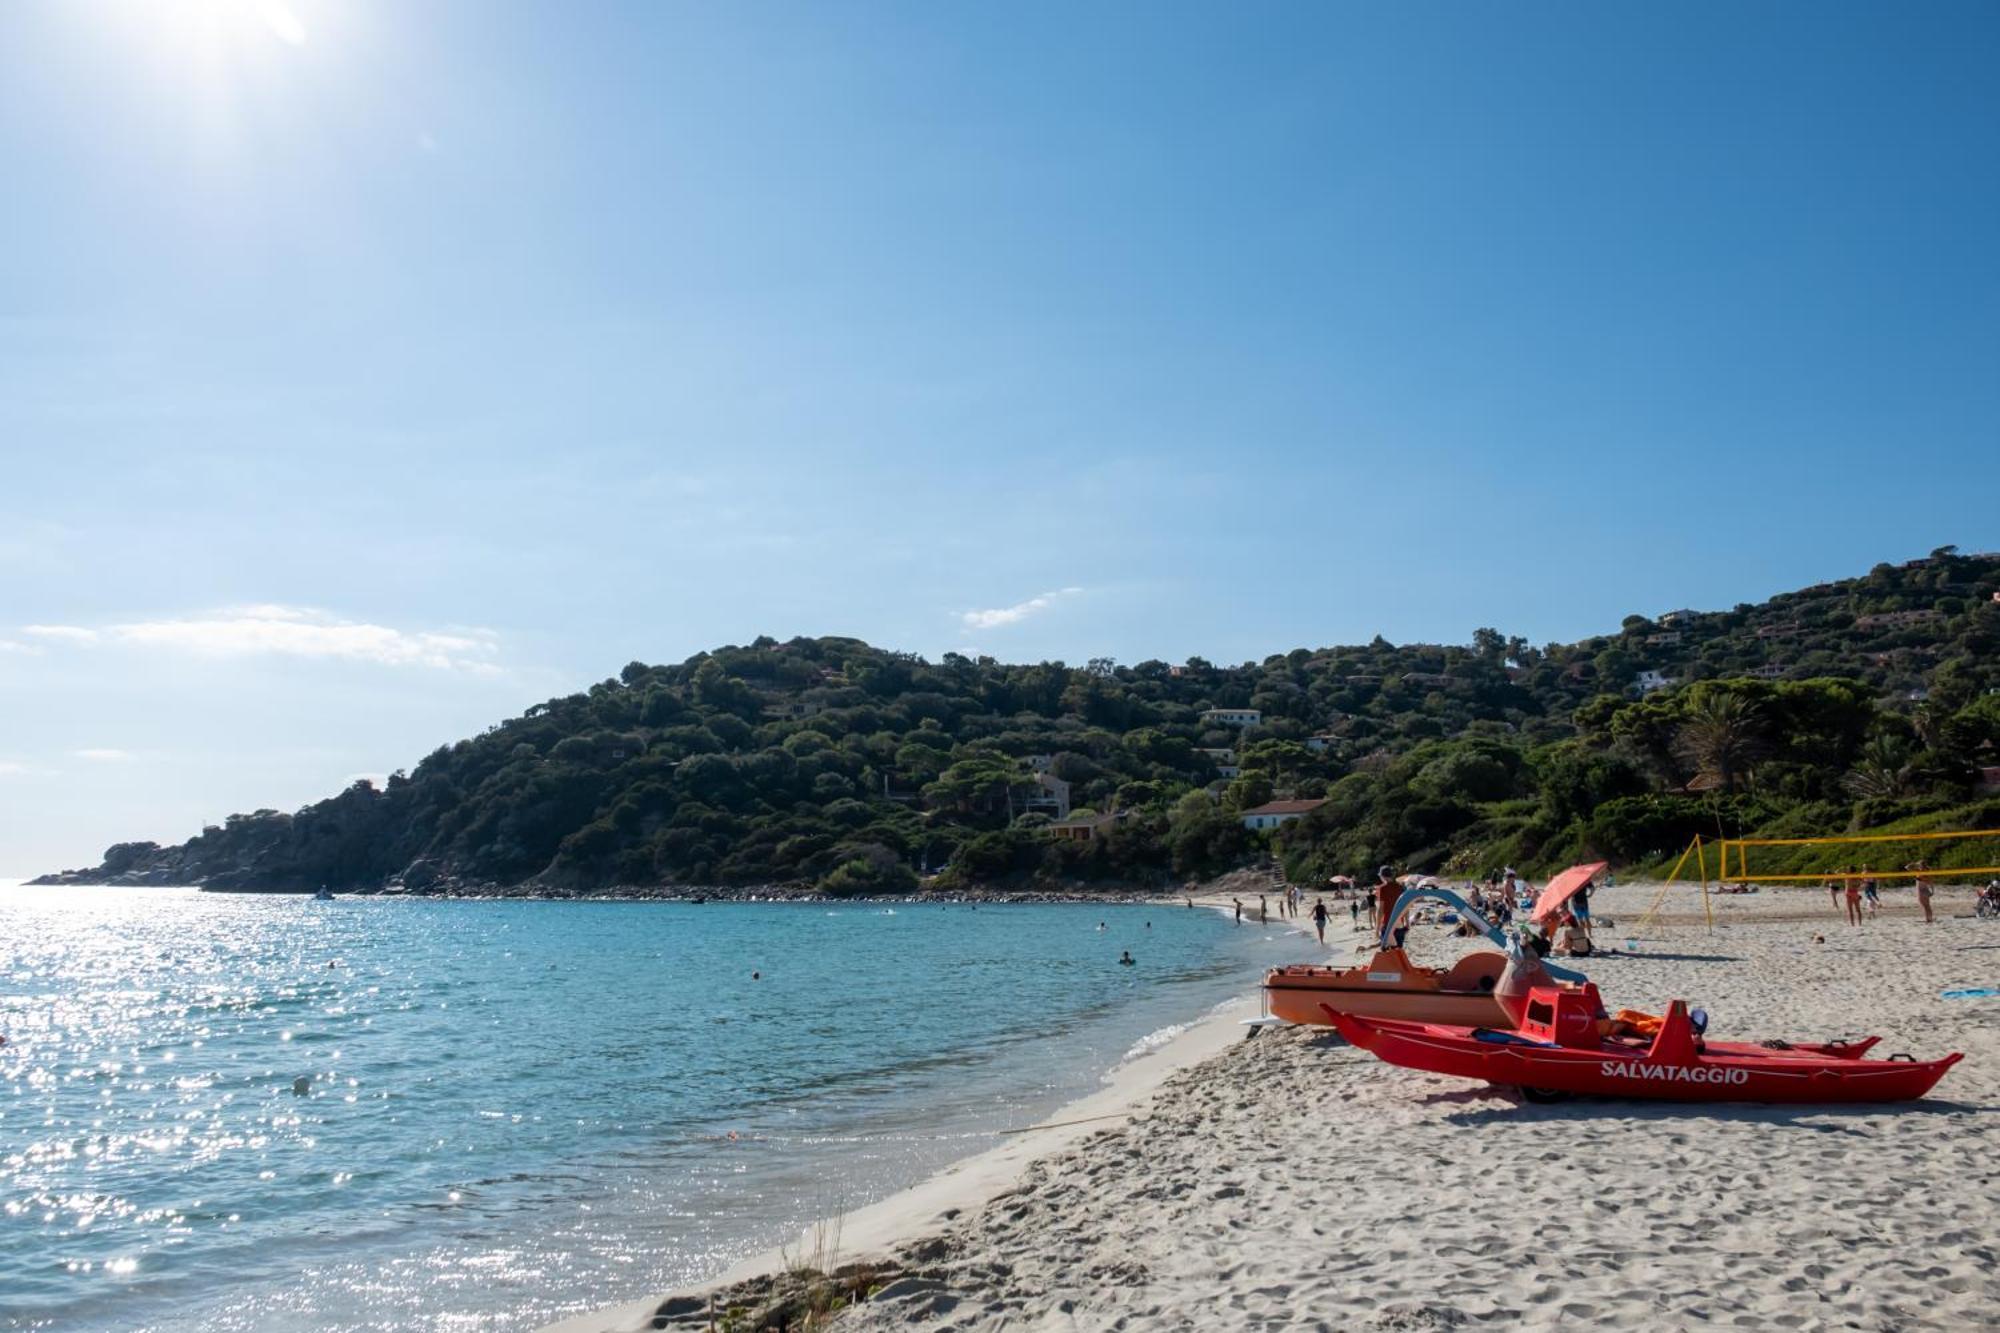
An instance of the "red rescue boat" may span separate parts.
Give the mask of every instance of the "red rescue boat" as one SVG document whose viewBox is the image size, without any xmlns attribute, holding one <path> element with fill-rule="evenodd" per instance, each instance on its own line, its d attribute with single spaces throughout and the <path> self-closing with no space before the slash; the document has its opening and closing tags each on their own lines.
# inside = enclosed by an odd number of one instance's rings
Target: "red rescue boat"
<svg viewBox="0 0 2000 1333">
<path fill-rule="evenodd" d="M 1884 1060 L 1864 1058 L 1877 1041 L 1804 1045 L 1712 1042 L 1702 1038 L 1683 1001 L 1674 1001 L 1651 1038 L 1625 1035 L 1626 1024 L 1606 1017 L 1593 985 L 1576 989 L 1535 987 L 1518 1028 L 1511 1031 L 1380 1019 L 1327 1010 L 1332 1023 L 1349 1041 L 1391 1064 L 1520 1088 L 1533 1101 L 1580 1094 L 1679 1100 L 1784 1103 L 1888 1102 L 1921 1098 L 1963 1057 L 1959 1052 L 1929 1062 L 1899 1056 Z"/>
</svg>

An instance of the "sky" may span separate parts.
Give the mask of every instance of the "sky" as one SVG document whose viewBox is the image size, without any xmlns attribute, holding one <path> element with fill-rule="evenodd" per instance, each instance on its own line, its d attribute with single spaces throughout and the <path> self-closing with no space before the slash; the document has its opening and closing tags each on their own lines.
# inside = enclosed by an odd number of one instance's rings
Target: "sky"
<svg viewBox="0 0 2000 1333">
<path fill-rule="evenodd" d="M 1727 606 L 1952 545 L 2000 548 L 2000 8 L 1989 4 L 986 4 L 335 3 L 331 0 L 14 0 L 0 7 L 0 874 L 92 863 L 112 840 L 178 840 L 238 809 L 293 808 L 620 669 L 769 635 L 846 634 L 929 655 L 1246 661 L 1294 647 L 1369 640 L 1463 642 L 1483 624 L 1544 643 L 1604 632 L 1629 613 Z"/>
</svg>

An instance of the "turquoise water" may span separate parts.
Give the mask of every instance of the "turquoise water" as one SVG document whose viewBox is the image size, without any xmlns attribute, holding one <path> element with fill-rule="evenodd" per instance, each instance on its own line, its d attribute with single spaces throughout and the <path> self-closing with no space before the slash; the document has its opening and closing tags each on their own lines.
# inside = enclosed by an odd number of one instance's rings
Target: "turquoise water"
<svg viewBox="0 0 2000 1333">
<path fill-rule="evenodd" d="M 462 902 L 227 896 L 178 889 L 0 890 L 0 1321 L 5 1328 L 318 1329 L 517 1328 L 701 1278 L 825 1215 L 885 1196 L 1089 1091 L 1138 1044 L 1253 986 L 1265 963 L 1302 954 L 1297 938 L 1184 907 Z"/>
</svg>

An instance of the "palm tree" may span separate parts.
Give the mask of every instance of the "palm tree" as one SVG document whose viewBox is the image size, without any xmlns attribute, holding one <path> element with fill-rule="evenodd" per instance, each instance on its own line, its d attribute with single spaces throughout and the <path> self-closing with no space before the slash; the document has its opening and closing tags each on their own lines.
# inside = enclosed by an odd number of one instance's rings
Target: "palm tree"
<svg viewBox="0 0 2000 1333">
<path fill-rule="evenodd" d="M 1865 747 L 1856 765 L 1843 779 L 1843 784 L 1850 793 L 1861 799 L 1901 797 L 1909 793 L 1914 775 L 1909 744 L 1892 735 L 1878 735 Z"/>
<path fill-rule="evenodd" d="M 1718 786 L 1727 794 L 1733 794 L 1758 760 L 1768 753 L 1764 715 L 1754 702 L 1742 695 L 1718 690 L 1705 692 L 1692 700 L 1672 742 L 1675 755 L 1696 770 L 1695 777 Z"/>
</svg>

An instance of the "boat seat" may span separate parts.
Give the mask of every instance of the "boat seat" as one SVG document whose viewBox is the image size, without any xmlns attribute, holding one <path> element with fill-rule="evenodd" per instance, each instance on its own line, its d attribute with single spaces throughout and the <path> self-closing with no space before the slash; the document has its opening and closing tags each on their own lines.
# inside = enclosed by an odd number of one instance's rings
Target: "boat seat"
<svg viewBox="0 0 2000 1333">
<path fill-rule="evenodd" d="M 1506 957 L 1498 953 L 1481 951 L 1467 955 L 1446 972 L 1440 983 L 1442 989 L 1449 991 L 1476 992 L 1493 990 L 1506 966 Z"/>
</svg>

